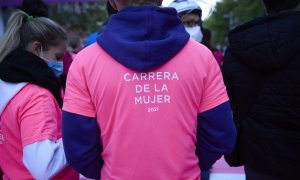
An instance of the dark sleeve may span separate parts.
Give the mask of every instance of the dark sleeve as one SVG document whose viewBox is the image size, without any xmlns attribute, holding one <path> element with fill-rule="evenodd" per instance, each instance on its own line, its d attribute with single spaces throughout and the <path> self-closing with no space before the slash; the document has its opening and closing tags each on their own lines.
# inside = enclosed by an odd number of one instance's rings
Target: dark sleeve
<svg viewBox="0 0 300 180">
<path fill-rule="evenodd" d="M 100 131 L 97 125 L 97 122 L 95 118 L 88 117 L 76 114 L 63 111 L 63 118 L 62 122 L 63 134 L 63 141 L 66 157 L 68 164 L 81 174 L 89 178 L 96 179 L 100 179 L 101 169 L 103 165 L 103 160 L 101 154 L 103 150 L 100 138 Z"/>
<path fill-rule="evenodd" d="M 228 101 L 214 108 L 200 114 L 198 117 L 197 136 L 196 153 L 199 159 L 199 165 L 202 170 L 208 170 L 223 154 L 229 154 L 233 150 L 236 138 L 236 130 L 233 122 L 231 110 L 229 102 Z"/>
<path fill-rule="evenodd" d="M 235 122 L 238 118 L 237 117 L 237 105 L 236 100 L 234 94 L 234 89 L 231 78 L 230 73 L 229 73 L 232 66 L 230 63 L 232 62 L 234 58 L 231 52 L 230 47 L 228 47 L 225 52 L 224 57 L 222 68 L 222 73 L 224 81 L 230 101 L 230 103 L 233 115 Z"/>
</svg>

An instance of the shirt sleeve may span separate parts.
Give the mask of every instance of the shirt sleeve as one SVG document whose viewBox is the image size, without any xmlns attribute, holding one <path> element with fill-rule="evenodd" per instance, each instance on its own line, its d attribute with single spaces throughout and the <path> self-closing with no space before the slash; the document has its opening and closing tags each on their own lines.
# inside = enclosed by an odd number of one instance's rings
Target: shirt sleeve
<svg viewBox="0 0 300 180">
<path fill-rule="evenodd" d="M 32 144 L 28 145 L 23 148 L 23 162 L 26 167 L 34 178 L 38 180 L 49 179 L 58 173 L 66 167 L 67 165 L 63 148 L 63 145 L 61 139 L 60 140 L 56 142 L 48 140 L 39 141 Z"/>
<path fill-rule="evenodd" d="M 213 53 L 209 53 L 209 57 L 207 63 L 206 69 L 207 71 L 205 79 L 204 79 L 202 96 L 199 109 L 199 113 L 204 112 L 217 106 L 227 101 L 228 101 L 228 97 L 226 89 L 220 68 L 217 62 L 214 58 L 212 54 Z"/>
<path fill-rule="evenodd" d="M 22 144 L 23 147 L 32 143 L 46 139 L 56 141 L 58 134 L 58 121 L 61 121 L 61 112 L 53 96 L 46 90 L 42 89 L 40 91 L 33 93 L 28 102 L 24 106 L 22 110 L 20 110 L 20 120 L 19 120 L 21 136 Z"/>
<path fill-rule="evenodd" d="M 87 85 L 85 71 L 84 67 L 81 63 L 80 65 L 80 60 L 83 58 L 80 53 L 76 56 L 76 57 L 71 66 L 69 70 L 66 86 L 63 109 L 65 111 L 90 117 L 95 117 L 95 110 Z"/>
<path fill-rule="evenodd" d="M 101 170 L 103 165 L 103 159 L 101 155 L 103 148 L 101 143 L 100 136 L 101 132 L 97 125 L 97 121 L 95 118 L 87 117 L 80 115 L 63 111 L 63 138 L 64 148 L 67 160 L 70 166 L 71 166 L 78 172 L 86 177 L 94 179 L 100 179 Z M 84 136 L 81 135 L 84 134 Z M 76 149 L 76 151 L 73 150 Z"/>
<path fill-rule="evenodd" d="M 233 122 L 230 105 L 228 101 L 214 108 L 200 114 L 198 117 L 197 136 L 196 153 L 199 159 L 199 163 L 201 170 L 208 170 L 215 162 L 217 160 L 224 154 L 229 154 L 233 149 L 235 144 L 236 136 L 236 130 Z"/>
</svg>

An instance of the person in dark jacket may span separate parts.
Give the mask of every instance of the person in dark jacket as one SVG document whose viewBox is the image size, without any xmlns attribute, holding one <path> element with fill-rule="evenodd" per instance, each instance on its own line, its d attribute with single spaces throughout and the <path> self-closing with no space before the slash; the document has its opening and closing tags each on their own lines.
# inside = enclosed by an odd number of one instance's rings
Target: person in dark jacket
<svg viewBox="0 0 300 180">
<path fill-rule="evenodd" d="M 223 74 L 230 98 L 235 120 L 239 123 L 240 127 L 239 142 L 240 153 L 245 165 L 246 178 L 251 180 L 266 179 L 283 179 L 297 179 L 300 166 L 300 95 L 300 11 L 300 0 L 289 0 L 285 1 L 275 0 L 263 0 L 265 6 L 268 14 L 267 16 L 254 19 L 236 28 L 229 33 L 229 46 L 225 54 L 223 66 Z"/>
</svg>

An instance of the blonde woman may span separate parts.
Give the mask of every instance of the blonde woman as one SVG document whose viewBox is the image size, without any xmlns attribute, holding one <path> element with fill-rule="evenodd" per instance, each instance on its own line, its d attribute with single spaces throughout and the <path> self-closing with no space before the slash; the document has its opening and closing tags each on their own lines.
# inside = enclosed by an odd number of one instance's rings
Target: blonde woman
<svg viewBox="0 0 300 180">
<path fill-rule="evenodd" d="M 4 179 L 79 179 L 78 174 L 67 165 L 61 139 L 61 109 L 62 103 L 60 95 L 60 86 L 56 77 L 61 73 L 63 68 L 61 59 L 66 47 L 67 38 L 65 30 L 52 20 L 42 17 L 34 18 L 21 11 L 17 11 L 9 19 L 8 26 L 0 45 L 0 149 L 0 166 L 4 173 Z"/>
</svg>

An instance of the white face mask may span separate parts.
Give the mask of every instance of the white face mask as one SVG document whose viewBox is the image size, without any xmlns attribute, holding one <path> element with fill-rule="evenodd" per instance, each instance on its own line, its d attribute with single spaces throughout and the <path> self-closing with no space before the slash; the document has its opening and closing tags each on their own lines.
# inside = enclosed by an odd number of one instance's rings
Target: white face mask
<svg viewBox="0 0 300 180">
<path fill-rule="evenodd" d="M 200 26 L 195 26 L 193 27 L 185 27 L 186 31 L 190 34 L 191 39 L 196 40 L 194 41 L 201 42 L 203 37 L 203 36 Z"/>
</svg>

